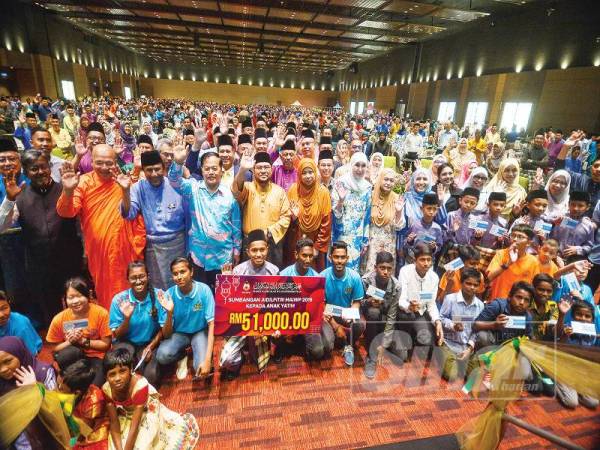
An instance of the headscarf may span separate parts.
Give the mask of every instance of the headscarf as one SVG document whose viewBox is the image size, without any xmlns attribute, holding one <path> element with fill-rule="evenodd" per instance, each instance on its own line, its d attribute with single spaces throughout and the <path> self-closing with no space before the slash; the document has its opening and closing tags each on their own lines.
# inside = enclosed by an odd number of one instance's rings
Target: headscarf
<svg viewBox="0 0 600 450">
<path fill-rule="evenodd" d="M 369 161 L 369 178 L 372 183 L 374 183 L 377 181 L 379 173 L 383 169 L 384 165 L 384 155 L 379 152 L 375 152 L 370 156 Z M 373 162 L 373 161 L 376 156 L 379 156 L 381 159 L 381 166 L 378 168 L 374 167 Z"/>
<path fill-rule="evenodd" d="M 82 143 L 85 145 L 86 140 L 88 132 L 89 126 L 92 123 L 92 120 L 89 115 L 85 114 L 81 114 L 83 115 L 80 118 L 80 125 L 78 131 L 79 137 Z M 81 123 L 83 119 L 87 119 L 88 121 L 88 126 L 84 127 Z"/>
<path fill-rule="evenodd" d="M 487 204 L 489 193 L 487 190 L 487 186 L 484 184 L 480 191 L 481 193 L 479 198 L 478 203 L 474 211 L 477 213 L 484 213 L 488 210 Z M 468 180 L 462 188 L 471 187 L 476 188 L 473 184 L 473 180 L 476 175 L 485 175 L 489 180 L 489 175 L 487 170 L 483 167 L 477 167 L 472 170 Z"/>
<path fill-rule="evenodd" d="M 131 163 L 133 160 L 133 152 L 136 146 L 136 140 L 133 134 L 134 133 L 128 134 L 125 131 L 126 122 L 119 127 L 119 131 L 123 148 L 123 151 L 120 156 L 121 160 L 127 163 Z"/>
<path fill-rule="evenodd" d="M 349 189 L 354 192 L 358 193 L 359 195 L 364 193 L 371 188 L 371 184 L 363 177 L 358 178 L 354 176 L 352 168 L 357 164 L 361 162 L 368 166 L 368 162 L 367 158 L 365 154 L 361 152 L 356 152 L 351 158 L 349 164 L 349 171 L 340 177 L 339 180 L 341 182 Z"/>
<path fill-rule="evenodd" d="M 437 182 L 438 177 L 437 170 L 436 162 L 440 161 L 441 163 L 440 165 L 448 162 L 447 158 L 443 155 L 442 154 L 438 154 L 433 157 L 432 162 L 430 169 L 430 174 L 432 182 L 432 184 L 436 184 Z"/>
<path fill-rule="evenodd" d="M 474 160 L 467 162 L 462 165 L 461 173 L 457 184 L 459 188 L 464 189 L 462 188 L 466 187 L 466 183 L 470 180 L 470 171 L 474 170 L 476 168 L 470 169 L 470 168 L 472 164 L 476 164 L 474 165 L 477 166 L 477 162 Z"/>
<path fill-rule="evenodd" d="M 475 167 L 471 172 L 467 180 L 463 186 L 462 187 L 463 189 L 467 187 L 474 187 L 473 184 L 473 180 L 476 175 L 485 175 L 486 178 L 489 178 L 488 172 L 484 167 L 478 166 L 480 167 Z M 479 190 L 483 191 L 485 186 L 485 184 L 482 189 Z"/>
<path fill-rule="evenodd" d="M 492 150 L 486 162 L 490 172 L 497 172 L 498 169 L 505 157 L 505 149 L 504 144 L 500 142 L 492 146 Z M 499 150 L 497 154 L 494 153 L 494 147 L 497 146 Z"/>
<path fill-rule="evenodd" d="M 432 184 L 429 170 L 419 168 L 413 172 L 407 188 L 407 190 L 404 196 L 405 202 L 405 214 L 407 218 L 407 223 L 409 226 L 415 221 L 421 220 L 422 216 L 422 212 L 421 208 L 424 195 L 431 191 Z M 427 177 L 428 183 L 424 191 L 420 193 L 415 190 L 414 185 L 414 181 L 418 175 L 424 175 Z"/>
<path fill-rule="evenodd" d="M 569 193 L 570 190 L 571 176 L 567 170 L 556 170 L 549 178 L 545 186 L 545 189 L 548 194 L 548 205 L 545 213 L 545 217 L 552 221 L 568 213 Z M 567 184 L 563 192 L 557 197 L 553 197 L 549 189 L 551 183 L 557 176 L 561 176 L 565 178 Z"/>
<path fill-rule="evenodd" d="M 385 176 L 392 176 L 397 177 L 395 170 L 388 168 L 384 168 L 380 170 L 374 185 L 372 197 L 372 205 L 371 222 L 378 227 L 383 227 L 389 224 L 393 220 L 396 213 L 395 208 L 395 204 L 398 198 L 398 194 L 392 191 L 384 196 L 383 195 L 381 188 Z"/>
<path fill-rule="evenodd" d="M 348 162 L 348 156 L 350 153 L 350 149 L 349 147 L 350 143 L 345 141 L 346 140 L 340 139 L 336 144 L 334 159 L 334 161 L 336 161 L 343 165 L 347 164 Z M 343 145 L 346 145 L 346 160 L 342 160 L 338 154 L 337 149 Z"/>
<path fill-rule="evenodd" d="M 316 164 L 314 160 L 309 158 L 303 158 L 300 162 L 298 168 L 298 181 L 291 186 L 288 192 L 288 197 L 291 203 L 297 203 L 299 207 L 298 221 L 300 228 L 303 233 L 311 233 L 319 229 L 323 216 L 331 214 L 331 202 L 328 189 L 319 182 L 318 177 L 319 172 Z M 306 168 L 310 168 L 314 171 L 316 179 L 314 183 L 310 188 L 302 183 L 302 173 Z"/>
<path fill-rule="evenodd" d="M 12 336 L 0 337 L 0 351 L 2 351 L 10 354 L 17 358 L 20 362 L 20 366 L 31 366 L 36 376 L 36 380 L 43 383 L 46 379 L 48 370 L 51 370 L 51 365 L 37 360 L 26 347 L 20 338 Z M 6 380 L 0 377 L 0 396 L 16 388 L 15 380 Z"/>
<path fill-rule="evenodd" d="M 511 158 L 506 158 L 501 162 L 497 172 L 485 187 L 486 192 L 505 192 L 507 197 L 506 205 L 501 214 L 502 216 L 507 217 L 511 214 L 512 208 L 526 198 L 526 190 L 519 184 L 520 166 L 518 160 Z M 509 184 L 503 179 L 503 173 L 509 166 L 515 166 L 517 169 L 517 175 L 513 183 Z"/>
</svg>

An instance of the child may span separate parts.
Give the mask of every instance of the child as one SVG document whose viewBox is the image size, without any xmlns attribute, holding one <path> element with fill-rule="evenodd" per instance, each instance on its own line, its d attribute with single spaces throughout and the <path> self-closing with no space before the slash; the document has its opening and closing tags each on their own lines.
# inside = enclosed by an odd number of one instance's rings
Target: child
<svg viewBox="0 0 600 450">
<path fill-rule="evenodd" d="M 581 153 L 581 149 L 580 145 L 574 145 L 571 149 L 570 154 L 570 158 L 565 159 L 565 169 L 571 172 L 581 174 L 582 172 L 582 162 L 579 158 Z"/>
<path fill-rule="evenodd" d="M 158 393 L 153 386 L 149 384 L 145 378 L 132 372 L 132 356 L 125 348 L 119 348 L 107 352 L 104 358 L 104 369 L 107 380 L 103 387 L 103 392 L 106 398 L 106 406 L 110 421 L 110 432 L 109 439 L 111 448 L 126 449 L 178 448 L 183 449 L 194 449 L 199 437 L 199 430 L 196 420 L 192 414 L 186 414 L 182 415 L 170 410 L 160 403 Z"/>
<path fill-rule="evenodd" d="M 576 256 L 587 256 L 594 244 L 594 237 L 597 227 L 595 223 L 586 214 L 591 206 L 590 193 L 581 191 L 574 191 L 570 193 L 569 202 L 569 213 L 564 219 L 554 226 L 551 236 L 560 243 L 560 254 L 567 262 L 571 262 Z"/>
<path fill-rule="evenodd" d="M 526 198 L 526 205 L 528 210 L 528 214 L 520 217 L 515 220 L 511 226 L 511 230 L 518 225 L 526 225 L 532 228 L 534 232 L 534 236 L 530 245 L 529 253 L 535 253 L 543 241 L 549 236 L 548 232 L 544 230 L 544 228 L 552 225 L 542 219 L 548 205 L 547 191 L 540 189 L 538 190 L 534 190 L 529 192 Z"/>
<path fill-rule="evenodd" d="M 0 337 L 9 336 L 19 337 L 33 356 L 37 355 L 40 351 L 42 347 L 42 340 L 27 317 L 17 312 L 12 312 L 10 302 L 5 292 L 0 290 Z"/>
<path fill-rule="evenodd" d="M 108 449 L 109 420 L 107 415 L 105 398 L 101 389 L 93 384 L 95 373 L 89 360 L 81 359 L 68 366 L 59 376 L 59 391 L 74 394 L 78 398 L 73 412 L 73 416 L 85 423 L 92 430 L 88 435 L 78 435 L 77 442 L 73 448 L 75 450 L 103 450 Z"/>
<path fill-rule="evenodd" d="M 564 406 L 568 408 L 576 408 L 579 403 L 588 408 L 595 409 L 600 403 L 598 399 L 585 395 L 578 395 L 575 389 L 561 383 L 557 383 L 556 388 L 556 392 L 559 399 Z M 572 306 L 567 302 L 561 302 L 560 307 L 562 312 L 570 310 L 574 321 L 585 323 L 594 323 L 594 318 L 597 315 L 594 306 L 582 301 L 575 301 Z M 570 323 L 564 329 L 564 335 L 562 340 L 568 343 L 588 347 L 595 345 L 597 340 L 596 336 L 573 333 L 573 329 Z M 596 324 L 596 334 L 600 333 L 600 328 Z"/>
<path fill-rule="evenodd" d="M 539 272 L 539 263 L 536 257 L 527 253 L 527 248 L 534 235 L 533 230 L 527 225 L 520 224 L 512 227 L 510 235 L 510 244 L 509 248 L 498 250 L 489 265 L 487 272 L 487 277 L 490 284 L 490 292 L 489 299 L 492 300 L 500 298 L 506 298 L 514 283 L 518 281 L 522 281 L 530 283 L 535 275 Z"/>
<path fill-rule="evenodd" d="M 463 262 L 464 267 L 458 271 L 454 270 L 446 271 L 441 278 L 438 286 L 437 299 L 438 304 L 441 305 L 444 299 L 447 295 L 459 292 L 462 288 L 461 281 L 462 276 L 461 273 L 467 268 L 477 270 L 480 275 L 479 284 L 475 292 L 481 296 L 485 291 L 485 281 L 483 275 L 478 270 L 480 262 L 480 254 L 477 249 L 470 245 L 462 245 L 464 246 L 459 246 L 458 251 L 459 256 Z"/>
<path fill-rule="evenodd" d="M 320 276 L 311 266 L 315 258 L 314 253 L 314 244 L 312 240 L 307 238 L 297 240 L 295 254 L 296 262 L 281 271 L 279 275 L 284 276 Z"/>
<path fill-rule="evenodd" d="M 558 255 L 559 246 L 558 242 L 554 239 L 548 239 L 543 242 L 539 249 L 537 257 L 540 264 L 540 272 L 547 274 L 553 277 L 559 269 L 554 261 Z"/>
<path fill-rule="evenodd" d="M 471 226 L 470 221 L 471 213 L 477 205 L 479 199 L 480 193 L 478 189 L 470 187 L 466 187 L 463 191 L 459 200 L 459 209 L 449 213 L 445 224 L 445 239 L 454 241 L 456 244 L 465 245 L 470 244 L 475 231 Z"/>
<path fill-rule="evenodd" d="M 412 224 L 407 230 L 405 244 L 404 255 L 406 263 L 414 262 L 414 257 L 413 255 L 415 246 L 420 243 L 424 243 L 430 246 L 434 255 L 440 251 L 444 242 L 442 229 L 434 220 L 439 208 L 438 196 L 434 193 L 428 193 L 424 195 L 421 208 L 423 215 L 420 221 Z"/>
<path fill-rule="evenodd" d="M 506 203 L 506 192 L 491 192 L 488 197 L 487 204 L 488 206 L 487 213 L 478 216 L 478 219 L 488 223 L 488 229 L 480 236 L 476 232 L 474 238 L 474 242 L 479 248 L 492 249 L 502 248 L 505 241 L 505 236 L 498 235 L 497 230 L 492 228 L 495 226 L 507 229 L 508 223 L 500 214 L 504 210 Z M 487 260 L 488 264 L 493 256 L 493 251 Z M 485 256 L 491 252 L 487 251 L 483 256 Z M 491 234 L 493 230 L 495 234 Z"/>
<path fill-rule="evenodd" d="M 484 309 L 484 303 L 475 295 L 481 284 L 480 278 L 481 274 L 475 268 L 465 267 L 461 272 L 461 285 L 460 290 L 445 297 L 440 313 L 444 334 L 444 344 L 441 348 L 443 357 L 442 372 L 442 378 L 449 381 L 456 379 L 459 374 L 459 361 L 467 361 L 475 347 L 475 341 L 472 329 L 472 323 Z"/>
</svg>

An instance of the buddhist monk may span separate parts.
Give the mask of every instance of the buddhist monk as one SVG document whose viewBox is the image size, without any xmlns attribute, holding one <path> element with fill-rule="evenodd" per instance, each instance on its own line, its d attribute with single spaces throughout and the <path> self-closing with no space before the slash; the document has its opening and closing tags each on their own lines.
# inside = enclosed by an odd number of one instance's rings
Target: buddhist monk
<svg viewBox="0 0 600 450">
<path fill-rule="evenodd" d="M 65 163 L 61 171 L 62 193 L 57 202 L 57 212 L 61 217 L 70 218 L 79 215 L 82 229 L 89 271 L 93 279 L 99 304 L 108 309 L 114 295 L 129 288 L 126 273 L 129 262 L 142 259 L 146 240 L 145 230 L 142 216 L 131 222 L 121 217 L 119 207 L 121 200 L 121 190 L 116 181 L 119 177 L 127 176 L 119 171 L 116 160 L 117 156 L 111 146 L 104 144 L 94 146 L 92 153 L 92 163 L 93 171 L 80 176 L 70 163 Z"/>
</svg>

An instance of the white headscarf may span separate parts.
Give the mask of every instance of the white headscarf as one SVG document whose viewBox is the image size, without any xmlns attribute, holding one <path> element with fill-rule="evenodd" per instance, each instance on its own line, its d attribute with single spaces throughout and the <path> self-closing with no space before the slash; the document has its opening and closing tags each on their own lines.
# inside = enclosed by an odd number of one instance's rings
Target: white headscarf
<svg viewBox="0 0 600 450">
<path fill-rule="evenodd" d="M 569 195 L 571 179 L 571 176 L 567 170 L 556 170 L 549 178 L 545 186 L 545 189 L 548 194 L 548 205 L 545 214 L 546 218 L 551 221 L 556 220 L 558 217 L 566 215 L 568 212 Z M 559 196 L 555 197 L 551 194 L 549 188 L 552 181 L 561 175 L 565 179 L 567 184 L 564 190 Z"/>
<path fill-rule="evenodd" d="M 368 168 L 368 160 L 365 154 L 361 152 L 356 152 L 358 153 L 353 154 L 350 160 L 349 165 L 350 168 L 349 171 L 340 177 L 340 182 L 344 183 L 345 186 L 352 191 L 361 194 L 365 192 L 371 188 L 371 184 L 366 180 L 364 176 L 359 178 L 355 177 L 352 170 L 354 166 L 358 163 L 364 163 Z M 366 176 L 366 170 L 365 173 Z"/>
</svg>

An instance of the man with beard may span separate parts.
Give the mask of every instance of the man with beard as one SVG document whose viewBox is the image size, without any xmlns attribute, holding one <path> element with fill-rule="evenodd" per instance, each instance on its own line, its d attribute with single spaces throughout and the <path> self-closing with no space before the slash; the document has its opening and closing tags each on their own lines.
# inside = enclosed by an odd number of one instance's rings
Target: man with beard
<svg viewBox="0 0 600 450">
<path fill-rule="evenodd" d="M 22 235 L 27 257 L 26 275 L 31 295 L 31 301 L 35 303 L 36 310 L 31 311 L 33 318 L 48 326 L 55 314 L 62 310 L 61 299 L 65 281 L 81 272 L 83 251 L 82 245 L 77 233 L 76 220 L 72 218 L 62 218 L 57 214 L 56 205 L 63 187 L 52 179 L 48 154 L 37 150 L 30 150 L 23 153 L 22 162 L 25 174 L 30 180 L 30 185 L 18 184 L 15 174 L 6 178 L 5 184 L 7 195 L 0 208 L 10 211 L 2 223 L 2 227 L 8 226 L 16 217 L 22 229 Z"/>
<path fill-rule="evenodd" d="M 531 148 L 523 150 L 521 161 L 521 168 L 524 170 L 534 171 L 539 168 L 544 169 L 548 168 L 549 164 L 549 157 L 547 151 L 543 146 L 544 142 L 544 137 L 542 133 L 537 133 L 534 138 Z"/>
<path fill-rule="evenodd" d="M 41 127 L 36 127 L 31 130 L 31 145 L 32 149 L 40 151 L 48 157 L 51 174 L 52 179 L 57 183 L 59 183 L 61 178 L 60 169 L 65 161 L 65 160 L 52 154 L 53 142 L 52 137 L 49 131 Z"/>
</svg>

